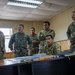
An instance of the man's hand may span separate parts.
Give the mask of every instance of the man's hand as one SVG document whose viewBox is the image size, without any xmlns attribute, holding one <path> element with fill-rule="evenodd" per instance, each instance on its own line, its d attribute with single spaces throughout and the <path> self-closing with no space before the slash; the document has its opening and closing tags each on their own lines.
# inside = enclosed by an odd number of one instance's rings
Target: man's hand
<svg viewBox="0 0 75 75">
<path fill-rule="evenodd" d="M 30 51 L 32 50 L 28 49 L 28 55 L 30 55 Z"/>
<path fill-rule="evenodd" d="M 12 50 L 12 52 L 15 52 L 15 50 Z"/>
</svg>

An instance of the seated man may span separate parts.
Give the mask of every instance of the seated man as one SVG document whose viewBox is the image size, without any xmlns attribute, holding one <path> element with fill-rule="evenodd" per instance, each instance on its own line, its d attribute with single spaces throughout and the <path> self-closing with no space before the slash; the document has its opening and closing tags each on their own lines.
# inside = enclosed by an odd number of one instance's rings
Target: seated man
<svg viewBox="0 0 75 75">
<path fill-rule="evenodd" d="M 40 51 L 40 53 L 46 53 L 48 55 L 53 55 L 57 54 L 61 52 L 61 46 L 58 44 L 54 42 L 54 39 L 52 35 L 50 34 L 48 35 L 46 35 L 46 43 L 48 43 L 44 46 L 44 50 Z"/>
</svg>

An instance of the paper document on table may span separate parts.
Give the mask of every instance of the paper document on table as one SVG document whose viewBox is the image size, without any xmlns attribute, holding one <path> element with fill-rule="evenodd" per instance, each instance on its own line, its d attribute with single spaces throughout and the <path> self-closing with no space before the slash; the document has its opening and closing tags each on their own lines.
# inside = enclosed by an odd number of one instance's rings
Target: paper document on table
<svg viewBox="0 0 75 75">
<path fill-rule="evenodd" d="M 75 53 L 67 53 L 69 54 L 65 54 L 65 56 L 71 56 L 75 55 Z"/>
</svg>

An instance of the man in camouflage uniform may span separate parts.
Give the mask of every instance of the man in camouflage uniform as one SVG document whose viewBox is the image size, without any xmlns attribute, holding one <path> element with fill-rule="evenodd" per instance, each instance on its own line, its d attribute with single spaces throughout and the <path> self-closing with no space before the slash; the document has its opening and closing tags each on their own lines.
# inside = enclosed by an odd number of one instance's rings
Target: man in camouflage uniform
<svg viewBox="0 0 75 75">
<path fill-rule="evenodd" d="M 0 60 L 4 58 L 5 45 L 5 38 L 3 32 L 0 31 Z"/>
<path fill-rule="evenodd" d="M 38 38 L 36 33 L 35 35 L 35 28 L 33 27 L 32 26 L 30 30 L 31 34 L 30 37 L 32 41 L 32 46 L 31 51 L 31 55 L 36 54 L 38 53 L 39 49 L 39 43 Z"/>
<path fill-rule="evenodd" d="M 24 25 L 23 24 L 19 24 L 18 27 L 18 32 L 12 35 L 10 40 L 9 43 L 9 48 L 12 49 L 10 50 L 14 52 L 14 56 L 16 57 L 27 56 L 28 55 L 28 51 L 31 49 L 32 43 L 30 38 L 27 34 L 23 32 L 24 28 Z M 27 45 L 29 45 L 29 49 L 27 49 Z"/>
<path fill-rule="evenodd" d="M 75 52 L 75 11 L 73 11 L 72 14 L 72 19 L 73 21 L 69 26 L 67 30 L 67 34 L 69 41 L 70 39 L 71 45 L 70 46 L 71 52 Z"/>
<path fill-rule="evenodd" d="M 57 54 L 61 52 L 61 46 L 59 44 L 55 43 L 54 42 L 54 37 L 50 34 L 48 35 L 46 35 L 46 42 L 47 42 L 44 47 L 44 51 L 43 49 L 40 53 L 46 53 L 48 55 L 53 55 Z"/>
<path fill-rule="evenodd" d="M 49 34 L 52 34 L 53 37 L 55 37 L 55 31 L 52 29 L 50 29 L 50 22 L 46 21 L 45 21 L 43 26 L 43 30 L 41 30 L 38 34 L 38 38 L 40 42 L 39 49 L 39 53 L 42 49 L 43 50 L 45 44 L 46 44 L 45 40 L 45 36 Z"/>
</svg>

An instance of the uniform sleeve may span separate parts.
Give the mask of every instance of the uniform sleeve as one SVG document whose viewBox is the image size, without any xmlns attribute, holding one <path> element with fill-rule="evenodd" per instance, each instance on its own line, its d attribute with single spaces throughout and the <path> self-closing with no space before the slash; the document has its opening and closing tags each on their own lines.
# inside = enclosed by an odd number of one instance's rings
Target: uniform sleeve
<svg viewBox="0 0 75 75">
<path fill-rule="evenodd" d="M 51 30 L 51 34 L 52 34 L 54 38 L 55 36 L 55 31 L 53 30 Z"/>
<path fill-rule="evenodd" d="M 32 42 L 29 36 L 30 35 L 27 35 L 27 39 L 29 47 L 30 51 L 32 47 Z"/>
<path fill-rule="evenodd" d="M 61 46 L 58 44 L 57 43 L 54 51 L 54 54 L 57 54 L 61 52 L 62 50 L 61 51 Z"/>
<path fill-rule="evenodd" d="M 43 33 L 43 30 L 41 30 L 38 34 L 38 40 L 40 41 L 45 40 L 45 37 Z"/>
<path fill-rule="evenodd" d="M 13 50 L 13 44 L 15 41 L 15 34 L 13 34 L 10 39 L 8 47 L 11 49 L 9 50 Z"/>
<path fill-rule="evenodd" d="M 43 33 L 41 32 L 40 31 L 37 35 L 39 41 L 40 39 L 40 35 Z"/>
<path fill-rule="evenodd" d="M 5 50 L 5 37 L 3 33 L 2 34 L 1 46 L 2 49 L 1 49 L 4 54 Z"/>
<path fill-rule="evenodd" d="M 67 30 L 67 36 L 69 40 L 71 37 L 70 25 Z"/>
<path fill-rule="evenodd" d="M 3 50 L 5 53 L 5 37 L 3 33 Z"/>
<path fill-rule="evenodd" d="M 38 35 L 36 35 L 36 38 L 35 43 L 39 44 Z"/>
</svg>

